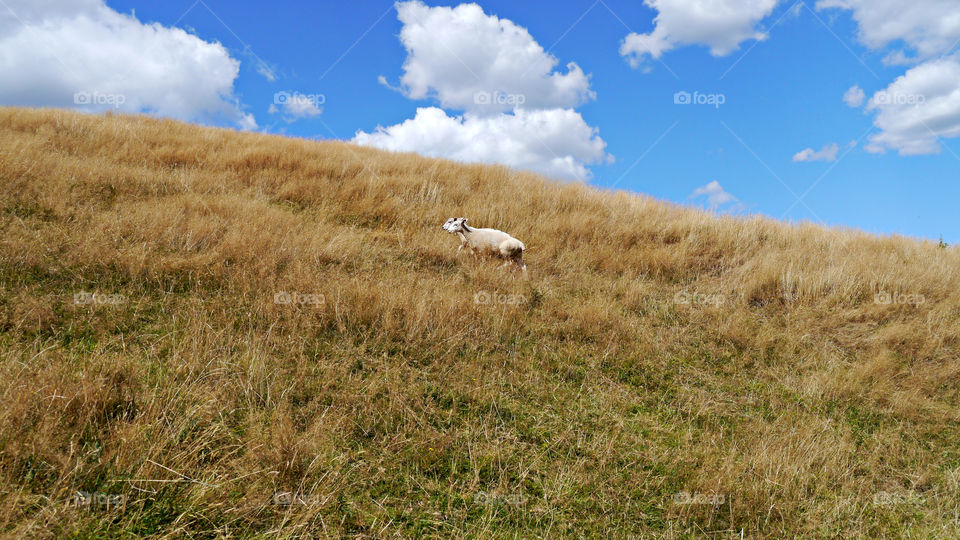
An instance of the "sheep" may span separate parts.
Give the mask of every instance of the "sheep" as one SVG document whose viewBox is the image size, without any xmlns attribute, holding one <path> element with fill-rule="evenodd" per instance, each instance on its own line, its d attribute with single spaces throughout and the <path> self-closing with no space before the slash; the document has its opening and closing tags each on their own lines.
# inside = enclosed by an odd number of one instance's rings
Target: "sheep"
<svg viewBox="0 0 960 540">
<path fill-rule="evenodd" d="M 483 253 L 491 254 L 497 257 L 507 259 L 503 266 L 513 263 L 526 274 L 526 266 L 522 260 L 523 252 L 526 248 L 522 242 L 506 233 L 495 229 L 470 227 L 466 225 L 468 218 L 451 218 L 443 225 L 443 229 L 460 237 L 461 243 L 457 251 L 458 255 L 465 245 L 473 253 L 475 249 Z"/>
</svg>

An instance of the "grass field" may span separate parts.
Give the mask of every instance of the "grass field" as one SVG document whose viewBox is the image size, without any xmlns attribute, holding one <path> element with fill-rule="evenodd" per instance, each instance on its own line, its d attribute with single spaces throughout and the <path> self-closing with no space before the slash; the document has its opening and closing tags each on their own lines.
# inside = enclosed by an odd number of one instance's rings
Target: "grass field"
<svg viewBox="0 0 960 540">
<path fill-rule="evenodd" d="M 787 537 L 956 538 L 960 532 L 960 250 L 926 242 L 754 218 L 721 217 L 631 194 L 606 192 L 494 166 L 466 165 L 354 146 L 214 129 L 138 116 L 88 116 L 66 111 L 0 108 L 0 532 L 12 538 L 167 537 L 783 538 Z M 457 240 L 439 227 L 453 215 L 510 232 L 525 243 L 529 278 L 456 252 Z"/>
</svg>

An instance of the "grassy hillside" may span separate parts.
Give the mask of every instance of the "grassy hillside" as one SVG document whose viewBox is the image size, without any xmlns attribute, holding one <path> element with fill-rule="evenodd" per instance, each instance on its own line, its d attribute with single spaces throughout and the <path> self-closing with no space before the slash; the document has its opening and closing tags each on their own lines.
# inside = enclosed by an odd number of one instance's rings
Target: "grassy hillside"
<svg viewBox="0 0 960 540">
<path fill-rule="evenodd" d="M 352 146 L 204 128 L 151 118 L 5 108 L 0 113 L 0 528 L 7 536 L 100 538 L 125 534 L 170 537 L 711 537 L 955 537 L 960 534 L 960 250 L 902 238 L 713 215 L 636 196 L 559 183 L 498 167 L 460 164 Z M 475 225 L 504 229 L 525 242 L 530 279 L 456 252 L 457 239 L 439 228 L 448 217 L 464 215 Z"/>
</svg>

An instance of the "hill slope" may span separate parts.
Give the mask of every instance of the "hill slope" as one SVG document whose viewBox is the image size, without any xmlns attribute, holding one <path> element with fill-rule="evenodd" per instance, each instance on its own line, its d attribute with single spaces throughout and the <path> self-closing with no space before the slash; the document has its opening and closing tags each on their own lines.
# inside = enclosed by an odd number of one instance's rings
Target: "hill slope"
<svg viewBox="0 0 960 540">
<path fill-rule="evenodd" d="M 957 405 L 960 374 L 960 251 L 927 243 L 755 219 L 721 218 L 642 197 L 556 183 L 500 167 L 464 165 L 346 145 L 240 133 L 142 117 L 86 116 L 62 110 L 0 109 L 0 396 L 0 530 L 14 536 L 99 537 L 123 533 L 207 537 L 276 534 L 286 537 L 387 536 L 712 536 L 952 536 L 960 534 L 960 434 Z M 448 216 L 508 231 L 526 243 L 529 279 L 456 253 L 457 239 L 439 228 Z M 70 503 L 77 490 L 91 494 L 78 506 Z"/>
</svg>

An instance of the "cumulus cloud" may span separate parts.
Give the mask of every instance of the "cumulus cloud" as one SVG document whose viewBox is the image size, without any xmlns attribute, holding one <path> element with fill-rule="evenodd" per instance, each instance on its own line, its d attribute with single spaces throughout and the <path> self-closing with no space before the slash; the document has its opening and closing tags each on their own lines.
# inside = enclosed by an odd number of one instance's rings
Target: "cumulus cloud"
<svg viewBox="0 0 960 540">
<path fill-rule="evenodd" d="M 718 181 L 715 180 L 703 186 L 696 188 L 690 196 L 690 199 L 705 198 L 709 208 L 714 210 L 726 205 L 733 205 L 732 209 L 741 207 L 738 203 L 738 199 L 724 189 Z"/>
<path fill-rule="evenodd" d="M 816 5 L 817 9 L 835 8 L 852 10 L 852 16 L 858 25 L 858 40 L 869 48 L 876 50 L 901 41 L 914 50 L 923 59 L 946 53 L 960 41 L 960 14 L 956 0 L 913 0 L 906 2 L 902 0 L 819 0 Z M 889 57 L 892 62 L 903 61 L 908 57 L 902 51 Z"/>
<path fill-rule="evenodd" d="M 589 78 L 576 63 L 568 63 L 563 70 L 557 70 L 558 60 L 543 49 L 525 29 L 509 20 L 486 14 L 478 4 L 462 4 L 455 7 L 430 7 L 418 0 L 397 3 L 398 18 L 403 25 L 399 37 L 408 54 L 403 66 L 404 72 L 400 80 L 402 92 L 412 99 L 436 98 L 443 108 L 467 111 L 477 114 L 495 114 L 519 107 L 530 108 L 574 107 L 595 97 L 589 86 Z"/>
<path fill-rule="evenodd" d="M 933 154 L 940 151 L 939 138 L 960 137 L 960 61 L 953 51 L 960 42 L 960 11 L 955 0 L 915 0 L 908 2 L 897 0 L 820 0 L 816 5 L 818 9 L 835 8 L 850 10 L 858 26 L 858 38 L 865 46 L 878 51 L 892 45 L 913 51 L 911 56 L 901 48 L 888 53 L 883 60 L 884 65 L 916 65 L 884 89 L 874 94 L 865 109 L 874 114 L 874 124 L 881 132 L 870 137 L 865 149 L 878 154 L 892 149 L 903 155 Z"/>
<path fill-rule="evenodd" d="M 486 15 L 477 4 L 463 4 L 456 7 L 429 7 L 417 0 L 397 3 L 398 16 L 403 25 L 399 38 L 408 52 L 399 86 L 393 87 L 381 76 L 380 83 L 413 99 L 434 98 L 444 108 L 465 112 L 461 115 L 450 114 L 438 107 L 418 108 L 415 117 L 388 127 L 379 126 L 371 133 L 358 131 L 353 139 L 356 143 L 390 150 L 414 152 L 466 162 L 498 163 L 565 179 L 584 180 L 592 177 L 587 165 L 612 159 L 605 154 L 606 144 L 573 107 L 594 98 L 588 78 L 576 64 L 567 64 L 566 71 L 556 71 L 557 59 L 545 52 L 526 29 L 508 20 Z"/>
<path fill-rule="evenodd" d="M 418 108 L 415 117 L 393 126 L 379 127 L 372 133 L 358 131 L 354 139 L 357 143 L 394 151 L 410 151 L 433 157 L 443 157 L 465 162 L 499 163 L 522 169 L 529 169 L 548 175 L 567 179 L 584 180 L 590 177 L 590 171 L 583 165 L 602 161 L 605 157 L 605 144 L 597 135 L 597 130 L 589 126 L 576 111 L 565 109 L 537 110 L 518 110 L 514 113 L 491 116 L 480 116 L 467 113 L 462 116 L 450 116 L 439 107 Z"/>
<path fill-rule="evenodd" d="M 297 117 L 310 117 L 319 115 L 322 113 L 322 109 L 313 101 L 306 97 L 298 95 L 283 105 L 285 110 L 285 111 L 292 116 Z"/>
<path fill-rule="evenodd" d="M 804 149 L 793 156 L 793 162 L 799 162 L 827 161 L 829 162 L 835 161 L 840 148 L 836 143 L 826 144 L 820 151 L 815 151 L 811 148 Z"/>
<path fill-rule="evenodd" d="M 860 107 L 864 102 L 866 97 L 865 92 L 857 85 L 855 85 L 847 90 L 843 97 L 844 102 L 850 107 L 855 108 Z"/>
<path fill-rule="evenodd" d="M 88 111 L 116 110 L 126 112 L 144 112 L 181 119 L 229 123 L 245 129 L 253 129 L 257 126 L 253 116 L 242 111 L 232 87 L 239 71 L 239 64 L 220 43 L 205 41 L 179 28 L 142 23 L 133 16 L 115 12 L 101 0 L 6 0 L 0 11 L 0 71 L 4 74 L 0 87 L 0 102 L 11 105 L 72 107 Z"/>
<path fill-rule="evenodd" d="M 645 0 L 646 5 L 658 11 L 653 31 L 647 34 L 631 33 L 623 40 L 619 52 L 635 67 L 639 66 L 647 56 L 657 59 L 664 53 L 682 45 L 706 45 L 714 56 L 724 56 L 738 49 L 741 43 L 747 40 L 764 40 L 768 35 L 757 28 L 758 23 L 772 12 L 779 0 Z"/>
<path fill-rule="evenodd" d="M 897 66 L 914 65 L 920 61 L 917 57 L 910 57 L 902 50 L 896 50 L 889 53 L 882 59 L 882 63 L 886 66 Z"/>
<path fill-rule="evenodd" d="M 960 60 L 956 57 L 929 61 L 910 69 L 886 88 L 874 94 L 867 105 L 866 110 L 875 113 L 874 125 L 882 131 L 870 137 L 866 150 L 881 154 L 887 150 L 895 150 L 902 155 L 934 154 L 940 151 L 939 138 L 951 138 L 960 136 Z"/>
</svg>

